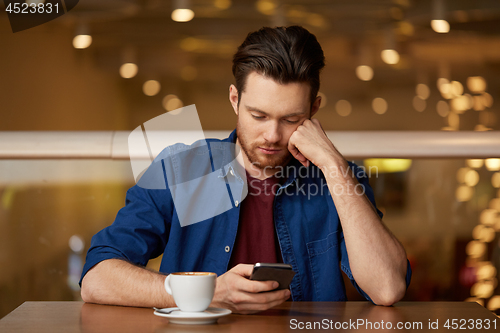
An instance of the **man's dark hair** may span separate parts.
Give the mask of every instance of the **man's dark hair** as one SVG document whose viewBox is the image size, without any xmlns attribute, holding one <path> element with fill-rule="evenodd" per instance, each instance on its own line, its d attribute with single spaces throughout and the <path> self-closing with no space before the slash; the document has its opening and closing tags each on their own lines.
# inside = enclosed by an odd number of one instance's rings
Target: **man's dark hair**
<svg viewBox="0 0 500 333">
<path fill-rule="evenodd" d="M 315 36 L 303 27 L 297 26 L 271 28 L 266 27 L 248 34 L 245 40 L 239 47 L 233 58 L 233 65 L 232 69 L 238 94 L 238 105 L 241 98 L 241 94 L 244 90 L 247 76 L 254 71 L 272 79 L 281 84 L 296 82 L 305 82 L 310 84 L 310 100 L 312 106 L 319 90 L 320 82 L 320 70 L 326 65 L 323 51 Z"/>
</svg>

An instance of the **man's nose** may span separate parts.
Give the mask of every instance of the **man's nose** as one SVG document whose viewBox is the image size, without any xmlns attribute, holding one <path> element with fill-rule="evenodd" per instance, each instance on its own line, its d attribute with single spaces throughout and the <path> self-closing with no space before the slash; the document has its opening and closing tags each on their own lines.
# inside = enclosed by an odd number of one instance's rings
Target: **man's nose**
<svg viewBox="0 0 500 333">
<path fill-rule="evenodd" d="M 279 126 L 278 122 L 269 122 L 268 126 L 265 131 L 264 136 L 264 138 L 267 142 L 272 143 L 278 143 L 281 139 L 281 135 Z"/>
</svg>

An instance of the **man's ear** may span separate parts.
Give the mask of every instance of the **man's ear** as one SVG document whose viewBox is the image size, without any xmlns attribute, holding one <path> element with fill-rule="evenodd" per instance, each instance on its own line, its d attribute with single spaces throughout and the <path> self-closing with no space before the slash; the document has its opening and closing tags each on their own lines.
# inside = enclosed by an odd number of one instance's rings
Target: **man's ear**
<svg viewBox="0 0 500 333">
<path fill-rule="evenodd" d="M 312 106 L 311 111 L 311 119 L 313 115 L 317 113 L 321 104 L 321 96 L 317 96 Z"/>
<path fill-rule="evenodd" d="M 238 114 L 238 91 L 234 85 L 232 84 L 231 83 L 229 90 L 229 99 L 232 106 L 237 116 Z"/>
</svg>

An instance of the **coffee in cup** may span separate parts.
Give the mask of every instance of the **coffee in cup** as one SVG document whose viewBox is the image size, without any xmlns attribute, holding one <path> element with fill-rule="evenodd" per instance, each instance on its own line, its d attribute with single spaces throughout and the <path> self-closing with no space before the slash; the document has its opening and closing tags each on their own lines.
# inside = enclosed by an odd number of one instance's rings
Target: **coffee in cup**
<svg viewBox="0 0 500 333">
<path fill-rule="evenodd" d="M 177 273 L 172 273 L 167 276 L 164 283 L 167 293 L 172 295 L 177 306 L 181 311 L 188 312 L 201 312 L 206 310 L 210 304 L 213 298 L 215 289 L 217 276 L 215 273 L 207 272 L 179 272 Z"/>
</svg>

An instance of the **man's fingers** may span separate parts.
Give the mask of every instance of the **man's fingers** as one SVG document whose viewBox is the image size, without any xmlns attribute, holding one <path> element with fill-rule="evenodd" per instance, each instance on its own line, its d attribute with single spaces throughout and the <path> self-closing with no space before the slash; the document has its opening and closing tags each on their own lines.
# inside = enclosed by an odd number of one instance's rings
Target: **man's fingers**
<svg viewBox="0 0 500 333">
<path fill-rule="evenodd" d="M 264 311 L 285 302 L 289 297 L 291 295 L 284 290 L 280 290 L 278 291 L 270 292 L 259 294 L 250 295 L 248 301 L 243 303 L 238 304 L 238 311 L 242 313 L 255 313 L 260 311 Z"/>
<path fill-rule="evenodd" d="M 288 149 L 289 151 L 295 159 L 296 159 L 303 165 L 307 167 L 309 166 L 309 162 L 308 159 L 303 156 L 303 155 L 294 144 L 293 141 L 292 137 L 291 137 L 288 142 Z"/>
<path fill-rule="evenodd" d="M 230 272 L 234 273 L 240 276 L 240 277 L 235 276 L 234 284 L 237 290 L 239 290 L 250 293 L 257 293 L 269 291 L 276 289 L 280 285 L 275 281 L 259 281 L 249 280 L 247 277 L 251 276 L 253 265 L 245 264 L 239 264 L 230 270 Z"/>
<path fill-rule="evenodd" d="M 276 290 L 278 291 L 274 291 L 257 294 L 250 295 L 252 302 L 269 304 L 267 303 L 273 303 L 277 301 L 280 301 L 288 299 L 290 295 L 290 291 L 288 290 Z"/>
<path fill-rule="evenodd" d="M 239 305 L 237 309 L 237 313 L 247 314 L 251 314 L 267 310 L 282 303 L 286 301 L 286 299 L 280 299 L 267 304 L 255 303 L 243 304 Z"/>
<path fill-rule="evenodd" d="M 249 277 L 251 274 L 253 269 L 253 265 L 249 264 L 238 264 L 230 270 L 230 271 L 235 273 L 241 276 Z"/>
<path fill-rule="evenodd" d="M 248 293 L 256 293 L 267 292 L 275 289 L 279 286 L 278 282 L 274 281 L 257 281 L 245 279 L 240 279 L 238 282 L 237 289 Z"/>
<path fill-rule="evenodd" d="M 294 157 L 296 159 L 303 165 L 306 167 L 310 166 L 309 165 L 309 161 L 308 159 L 304 157 L 304 155 L 299 152 L 295 147 L 292 148 L 296 151 L 291 153 Z"/>
<path fill-rule="evenodd" d="M 285 301 L 289 298 L 290 294 L 289 290 L 277 290 L 279 291 L 274 291 L 259 293 L 254 293 L 242 292 L 235 295 L 235 304 L 237 304 L 240 309 L 245 309 L 262 310 L 281 303 Z"/>
</svg>

